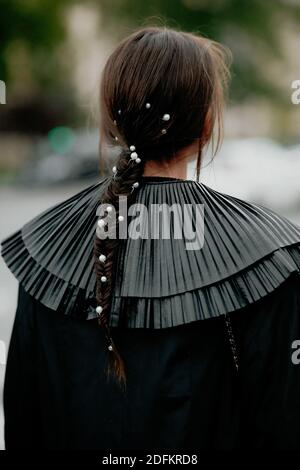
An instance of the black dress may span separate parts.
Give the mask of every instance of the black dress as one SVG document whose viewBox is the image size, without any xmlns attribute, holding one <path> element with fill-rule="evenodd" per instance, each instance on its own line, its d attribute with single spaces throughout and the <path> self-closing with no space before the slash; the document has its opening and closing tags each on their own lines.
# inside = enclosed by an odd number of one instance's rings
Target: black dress
<svg viewBox="0 0 300 470">
<path fill-rule="evenodd" d="M 107 380 L 104 370 L 108 353 L 103 332 L 96 321 L 95 280 L 92 254 L 99 198 L 107 179 L 92 185 L 39 215 L 2 242 L 2 256 L 19 282 L 19 300 L 8 355 L 4 392 L 5 440 L 7 449 L 110 449 L 175 450 L 236 449 L 300 449 L 300 227 L 270 210 L 215 191 L 205 185 L 171 178 L 143 177 L 136 200 L 147 207 L 151 204 L 204 204 L 204 246 L 198 250 L 186 250 L 183 239 L 129 238 L 120 242 L 110 320 L 114 339 L 125 361 L 127 373 L 127 388 L 125 392 L 112 380 Z"/>
</svg>

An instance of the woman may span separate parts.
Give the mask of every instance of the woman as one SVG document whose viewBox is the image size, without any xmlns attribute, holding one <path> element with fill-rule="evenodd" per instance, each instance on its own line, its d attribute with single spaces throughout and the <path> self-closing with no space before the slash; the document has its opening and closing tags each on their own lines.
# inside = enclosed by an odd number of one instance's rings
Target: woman
<svg viewBox="0 0 300 470">
<path fill-rule="evenodd" d="M 197 177 L 198 181 L 203 148 L 212 141 L 213 130 L 217 128 L 220 143 L 223 99 L 228 77 L 228 51 L 218 43 L 196 35 L 166 28 L 148 27 L 135 32 L 121 42 L 109 58 L 103 71 L 100 96 L 102 140 L 122 147 L 111 175 L 40 214 L 2 242 L 2 256 L 19 282 L 18 305 L 9 349 L 4 392 L 6 449 L 121 449 L 186 450 L 256 448 L 299 449 L 300 391 L 300 369 L 297 346 L 300 338 L 300 228 L 266 208 L 218 192 L 199 182 L 186 179 L 187 162 L 197 153 Z M 175 207 L 172 214 L 162 211 L 163 222 L 157 233 L 160 215 L 155 209 Z M 161 227 L 170 229 L 170 236 L 161 236 Z"/>
</svg>

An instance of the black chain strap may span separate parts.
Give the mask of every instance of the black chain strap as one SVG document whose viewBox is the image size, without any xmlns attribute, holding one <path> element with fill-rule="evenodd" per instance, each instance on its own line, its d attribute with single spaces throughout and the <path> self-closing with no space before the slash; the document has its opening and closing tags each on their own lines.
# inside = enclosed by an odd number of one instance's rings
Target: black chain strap
<svg viewBox="0 0 300 470">
<path fill-rule="evenodd" d="M 235 339 L 232 328 L 231 320 L 229 315 L 227 314 L 225 314 L 225 321 L 226 329 L 230 345 L 236 370 L 238 373 L 239 367 L 239 363 L 237 351 L 237 347 Z"/>
</svg>

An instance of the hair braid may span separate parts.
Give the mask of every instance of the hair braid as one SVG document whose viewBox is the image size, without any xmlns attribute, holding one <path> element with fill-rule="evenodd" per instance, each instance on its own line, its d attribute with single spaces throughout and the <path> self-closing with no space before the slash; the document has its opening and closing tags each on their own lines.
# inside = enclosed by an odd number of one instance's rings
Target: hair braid
<svg viewBox="0 0 300 470">
<path fill-rule="evenodd" d="M 96 297 L 98 305 L 102 307 L 102 311 L 99 315 L 98 323 L 104 331 L 108 346 L 109 353 L 107 374 L 109 375 L 113 372 L 120 382 L 126 385 L 125 364 L 112 338 L 109 323 L 109 318 L 114 280 L 113 276 L 114 272 L 114 265 L 117 253 L 117 249 L 119 244 L 117 231 L 116 238 L 111 238 L 107 237 L 102 239 L 96 236 L 94 246 L 96 281 Z M 133 191 L 133 184 L 139 180 L 143 174 L 144 165 L 142 162 L 138 163 L 128 158 L 128 151 L 122 150 L 116 165 L 117 173 L 111 179 L 105 190 L 101 195 L 100 204 L 108 204 L 114 206 L 116 218 L 112 222 L 111 227 L 118 230 L 118 223 L 119 209 L 118 204 L 120 196 L 125 196 L 130 203 L 135 197 L 135 191 Z M 100 254 L 105 256 L 105 262 L 99 260 Z"/>
</svg>

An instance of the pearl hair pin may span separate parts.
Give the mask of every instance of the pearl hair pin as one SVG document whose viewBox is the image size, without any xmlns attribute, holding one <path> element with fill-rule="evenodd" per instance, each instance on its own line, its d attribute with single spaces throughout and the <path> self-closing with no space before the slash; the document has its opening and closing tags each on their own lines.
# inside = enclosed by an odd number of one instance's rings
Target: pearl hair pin
<svg viewBox="0 0 300 470">
<path fill-rule="evenodd" d="M 113 179 L 115 179 L 117 172 L 117 167 L 115 166 L 114 165 L 112 169 L 113 175 Z"/>
<path fill-rule="evenodd" d="M 113 209 L 112 206 L 108 206 L 106 209 L 107 212 L 110 213 L 111 213 Z"/>
<path fill-rule="evenodd" d="M 164 127 L 161 131 L 162 134 L 166 134 L 167 132 L 167 131 Z"/>
<path fill-rule="evenodd" d="M 130 155 L 130 159 L 128 160 L 128 164 L 131 161 L 133 161 L 137 163 L 141 163 L 141 161 L 142 161 L 140 157 L 138 157 L 138 152 L 137 154 L 135 145 L 130 145 L 129 147 Z"/>
<path fill-rule="evenodd" d="M 148 109 L 152 106 L 151 105 L 150 103 L 146 103 L 145 107 Z"/>
<path fill-rule="evenodd" d="M 135 182 L 134 184 L 133 182 L 131 193 L 135 190 L 134 189 L 138 187 L 139 186 L 139 182 Z"/>
<path fill-rule="evenodd" d="M 108 350 L 112 351 L 113 350 L 113 346 L 111 345 L 109 345 L 108 348 Z"/>
<path fill-rule="evenodd" d="M 162 118 L 162 120 L 167 121 L 171 120 L 170 119 L 170 114 L 164 114 Z"/>
<path fill-rule="evenodd" d="M 99 306 L 97 306 L 96 309 L 97 314 L 100 315 L 102 313 L 103 309 L 103 307 Z"/>
<path fill-rule="evenodd" d="M 102 254 L 99 256 L 99 261 L 103 263 L 106 261 L 106 256 Z"/>
<path fill-rule="evenodd" d="M 107 277 L 106 276 L 102 276 L 101 278 L 101 282 L 105 283 L 107 281 Z"/>
<path fill-rule="evenodd" d="M 135 151 L 136 149 L 137 148 L 133 145 L 132 144 L 129 148 L 132 153 L 130 155 L 131 160 L 135 161 L 137 163 L 141 163 L 141 158 L 139 157 L 138 156 L 137 152 Z"/>
<path fill-rule="evenodd" d="M 124 216 L 120 215 L 119 217 L 118 215 L 118 221 L 122 222 L 123 220 L 124 222 Z"/>
<path fill-rule="evenodd" d="M 132 160 L 136 160 L 138 156 L 139 155 L 135 152 L 132 152 L 130 156 Z"/>
</svg>

